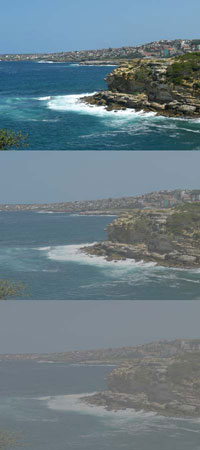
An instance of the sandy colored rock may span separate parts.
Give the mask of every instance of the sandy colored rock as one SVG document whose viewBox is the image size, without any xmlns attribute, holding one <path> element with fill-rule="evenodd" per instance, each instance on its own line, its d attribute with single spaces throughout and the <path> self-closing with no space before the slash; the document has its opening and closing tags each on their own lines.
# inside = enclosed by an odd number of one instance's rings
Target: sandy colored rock
<svg viewBox="0 0 200 450">
<path fill-rule="evenodd" d="M 136 59 L 131 62 L 129 61 L 122 64 L 106 77 L 108 87 L 108 91 L 102 91 L 92 96 L 83 97 L 81 101 L 94 105 L 105 106 L 108 111 L 129 108 L 135 109 L 137 111 L 151 111 L 161 115 L 172 117 L 200 117 L 200 53 L 189 53 L 178 57 L 163 59 Z"/>
<path fill-rule="evenodd" d="M 195 268 L 200 267 L 200 203 L 187 203 L 189 204 L 161 210 L 135 210 L 121 215 L 111 222 L 106 228 L 108 240 L 96 244 L 92 246 L 82 248 L 82 251 L 91 255 L 103 256 L 109 261 L 114 260 L 133 259 L 137 261 L 153 262 L 161 266 L 187 268 Z"/>
</svg>

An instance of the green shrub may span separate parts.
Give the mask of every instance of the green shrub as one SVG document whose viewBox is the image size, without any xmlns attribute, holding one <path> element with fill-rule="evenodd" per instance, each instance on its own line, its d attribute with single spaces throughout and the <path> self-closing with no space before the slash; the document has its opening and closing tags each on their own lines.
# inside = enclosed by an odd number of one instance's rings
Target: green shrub
<svg viewBox="0 0 200 450">
<path fill-rule="evenodd" d="M 11 148 L 15 149 L 16 148 L 26 148 L 28 147 L 27 140 L 28 135 L 24 135 L 20 132 L 22 131 L 16 132 L 12 131 L 3 129 L 0 129 L 0 150 L 6 150 Z"/>
<path fill-rule="evenodd" d="M 135 80 L 141 82 L 146 82 L 150 80 L 152 74 L 152 70 L 150 68 L 146 67 L 141 67 L 139 68 L 138 68 L 135 74 Z"/>
<path fill-rule="evenodd" d="M 194 82 L 197 78 L 197 83 L 200 73 L 200 53 L 188 53 L 188 54 L 180 56 L 181 57 L 174 58 L 174 63 L 167 68 L 166 76 L 169 82 L 170 82 L 176 85 L 179 85 L 184 83 L 184 81 L 189 81 Z"/>
<path fill-rule="evenodd" d="M 192 231 L 193 228 L 195 228 L 196 237 L 194 238 L 198 239 L 200 228 L 200 204 L 191 204 L 193 203 L 185 205 L 179 206 L 174 209 L 174 213 L 170 216 L 168 218 L 166 223 L 166 227 L 168 232 L 174 234 L 182 234 L 183 229 Z"/>
<path fill-rule="evenodd" d="M 9 298 L 14 298 L 19 297 L 26 292 L 26 289 L 21 282 L 16 283 L 16 282 L 5 280 L 0 280 L 0 300 L 3 300 Z"/>
<path fill-rule="evenodd" d="M 7 430 L 0 430 L 0 448 L 1 450 L 5 450 L 10 449 L 8 450 L 15 449 L 17 445 L 18 446 L 20 445 L 21 437 L 19 434 L 20 433 L 14 433 Z"/>
</svg>

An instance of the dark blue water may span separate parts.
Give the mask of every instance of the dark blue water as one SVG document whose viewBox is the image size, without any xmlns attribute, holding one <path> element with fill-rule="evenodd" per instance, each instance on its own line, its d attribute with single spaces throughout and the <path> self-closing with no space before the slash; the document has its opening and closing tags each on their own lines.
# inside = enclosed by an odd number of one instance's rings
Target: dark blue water
<svg viewBox="0 0 200 450">
<path fill-rule="evenodd" d="M 88 257 L 79 250 L 86 244 L 100 241 L 106 238 L 105 228 L 108 223 L 112 221 L 114 217 L 102 216 L 81 216 L 77 215 L 25 212 L 0 212 L 0 278 L 23 282 L 27 287 L 28 296 L 22 294 L 22 299 L 31 300 L 122 300 L 167 300 L 200 299 L 200 270 L 178 270 L 158 267 L 151 264 L 136 263 L 132 260 L 117 262 L 108 262 L 99 257 Z"/>
<path fill-rule="evenodd" d="M 53 64 L 29 62 L 0 62 L 0 120 L 1 128 L 12 129 L 16 131 L 21 130 L 24 134 L 28 133 L 29 149 L 36 150 L 179 150 L 200 150 L 199 136 L 200 130 L 200 120 L 178 120 L 156 117 L 151 114 L 142 114 L 131 111 L 113 112 L 107 112 L 102 108 L 85 106 L 78 101 L 81 94 L 92 93 L 106 88 L 105 77 L 114 67 L 81 66 L 72 64 L 58 63 Z"/>
<path fill-rule="evenodd" d="M 136 413 L 130 410 L 122 412 L 107 412 L 102 408 L 85 406 L 79 400 L 81 395 L 104 389 L 106 384 L 103 379 L 112 369 L 112 367 L 71 366 L 66 364 L 51 364 L 31 362 L 0 362 L 0 432 L 5 429 L 19 437 L 19 446 L 12 446 L 7 450 L 17 450 L 21 447 L 25 450 L 108 450 L 161 450 L 200 450 L 200 429 L 198 420 L 180 420 L 171 418 L 157 417 L 150 414 Z"/>
</svg>

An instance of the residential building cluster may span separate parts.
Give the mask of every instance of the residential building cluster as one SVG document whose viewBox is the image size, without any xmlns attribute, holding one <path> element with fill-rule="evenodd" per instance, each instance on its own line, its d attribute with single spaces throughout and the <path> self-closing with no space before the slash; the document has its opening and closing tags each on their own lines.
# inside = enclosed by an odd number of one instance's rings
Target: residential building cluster
<svg viewBox="0 0 200 450">
<path fill-rule="evenodd" d="M 92 200 L 69 202 L 45 204 L 0 204 L 0 211 L 28 211 L 39 212 L 44 211 L 76 213 L 91 213 L 95 214 L 116 212 L 117 213 L 122 210 L 139 209 L 154 209 L 167 208 L 186 203 L 200 203 L 200 190 L 184 190 L 179 189 L 175 190 L 162 190 L 140 195 L 127 197 Z"/>
<path fill-rule="evenodd" d="M 181 55 L 189 52 L 200 51 L 200 39 L 187 40 L 177 39 L 175 40 L 164 40 L 156 41 L 142 45 L 136 46 L 125 46 L 118 48 L 111 48 L 91 50 L 70 51 L 66 52 L 49 53 L 19 54 L 0 54 L 0 61 L 39 61 L 43 62 L 47 61 L 56 62 L 73 62 L 96 61 L 101 61 L 121 59 L 144 58 L 164 58 Z"/>
<path fill-rule="evenodd" d="M 161 357 L 162 358 L 181 355 L 187 353 L 200 352 L 200 339 L 187 340 L 177 339 L 172 341 L 166 340 L 156 341 L 149 343 L 136 346 L 113 348 L 79 351 L 71 351 L 59 353 L 33 354 L 17 354 L 13 355 L 9 354 L 0 355 L 2 360 L 32 360 L 49 361 L 56 362 L 54 361 L 73 363 L 95 362 L 97 363 L 101 361 L 112 361 L 114 362 L 120 360 L 129 360 L 139 358 L 154 357 L 152 358 Z"/>
</svg>

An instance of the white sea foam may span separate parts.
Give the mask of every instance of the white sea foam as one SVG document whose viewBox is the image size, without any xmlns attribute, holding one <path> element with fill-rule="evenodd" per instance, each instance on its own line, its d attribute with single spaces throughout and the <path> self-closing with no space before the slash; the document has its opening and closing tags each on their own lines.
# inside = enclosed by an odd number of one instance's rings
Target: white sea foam
<svg viewBox="0 0 200 450">
<path fill-rule="evenodd" d="M 38 214 L 54 214 L 54 212 L 52 211 L 46 211 L 40 210 L 42 211 L 34 211 Z"/>
<path fill-rule="evenodd" d="M 69 366 L 78 367 L 111 367 L 116 368 L 116 364 L 107 364 L 99 363 L 93 364 L 95 363 L 91 363 L 87 362 L 89 363 L 70 363 Z"/>
<path fill-rule="evenodd" d="M 40 210 L 42 211 L 33 211 L 37 214 L 66 214 L 70 216 L 71 215 L 67 212 L 63 211 L 46 211 Z"/>
<path fill-rule="evenodd" d="M 200 124 L 200 119 L 198 118 L 193 119 L 177 117 L 166 117 L 158 115 L 156 112 L 151 112 L 137 111 L 132 108 L 127 108 L 126 110 L 112 111 L 107 111 L 104 106 L 90 105 L 83 102 L 80 100 L 85 96 L 92 96 L 98 92 L 91 93 L 68 95 L 45 97 L 41 97 L 37 100 L 45 101 L 48 108 L 57 111 L 66 111 L 89 115 L 95 115 L 103 119 L 110 119 L 104 122 L 114 127 L 125 123 L 135 121 L 140 124 L 137 119 L 154 119 L 148 122 L 154 127 L 168 130 L 171 129 L 173 133 L 171 137 L 175 138 L 175 132 L 178 131 L 178 137 L 181 132 L 185 132 L 199 134 L 200 130 L 177 126 L 176 122 L 184 122 L 188 124 Z M 142 129 L 134 129 L 134 134 L 142 131 L 142 133 L 149 132 L 149 127 L 145 132 L 144 125 L 144 121 L 142 121 Z M 127 128 L 125 130 L 121 129 L 118 129 L 118 133 L 128 132 Z M 132 136 L 132 130 L 129 130 L 129 131 Z M 159 125 L 160 121 L 164 122 Z"/>
<path fill-rule="evenodd" d="M 54 61 L 40 60 L 42 61 L 36 61 L 37 63 L 42 64 L 54 64 Z"/>
<path fill-rule="evenodd" d="M 115 64 L 82 64 L 80 65 L 79 63 L 79 66 L 84 67 L 117 67 L 117 65 Z"/>
<path fill-rule="evenodd" d="M 97 92 L 81 94 L 56 96 L 52 96 L 47 103 L 47 107 L 52 110 L 63 111 L 68 111 L 75 112 L 83 114 L 94 114 L 99 116 L 114 117 L 125 119 L 123 118 L 133 119 L 139 117 L 154 117 L 156 113 L 152 112 L 147 112 L 141 111 L 137 112 L 133 109 L 129 109 L 116 111 L 107 111 L 105 107 L 103 106 L 89 105 L 83 102 L 81 102 L 81 98 L 85 96 L 92 96 Z"/>
<path fill-rule="evenodd" d="M 42 63 L 45 64 L 65 64 L 67 68 L 68 67 L 80 67 L 80 64 L 76 63 L 72 63 L 70 64 L 64 61 L 45 61 L 41 60 L 43 61 L 36 61 L 37 63 L 42 64 Z"/>
<path fill-rule="evenodd" d="M 41 101 L 46 101 L 51 99 L 51 96 L 43 96 L 45 97 L 40 97 L 34 99 Z"/>
<path fill-rule="evenodd" d="M 56 362 L 55 361 L 51 361 L 39 360 L 40 361 L 36 361 L 36 363 L 41 364 L 56 364 Z"/>
<path fill-rule="evenodd" d="M 59 122 L 59 119 L 40 119 L 26 118 L 26 121 L 33 122 L 41 122 L 54 123 Z"/>
<path fill-rule="evenodd" d="M 70 217 L 100 217 L 116 217 L 116 215 L 112 214 L 87 214 L 81 213 L 83 214 L 75 213 L 71 213 L 71 214 L 66 211 L 46 211 L 40 210 L 42 211 L 35 211 L 36 214 L 65 214 L 69 216 Z"/>
<path fill-rule="evenodd" d="M 89 214 L 85 213 L 87 214 L 81 213 L 83 214 L 74 213 L 73 214 L 69 214 L 70 217 L 117 217 L 116 215 L 112 214 Z"/>
<path fill-rule="evenodd" d="M 86 264 L 93 265 L 101 267 L 109 266 L 115 268 L 126 269 L 130 269 L 138 267 L 151 267 L 155 266 L 155 263 L 145 263 L 142 261 L 137 262 L 133 259 L 129 259 L 118 261 L 107 261 L 104 257 L 100 256 L 88 255 L 82 252 L 81 249 L 85 246 L 91 246 L 97 243 L 90 244 L 87 243 L 79 245 L 67 245 L 61 246 L 43 247 L 39 248 L 39 250 L 47 252 L 47 257 L 52 260 L 56 261 L 67 262 L 73 262 L 81 264 Z"/>
<path fill-rule="evenodd" d="M 52 410 L 65 411 L 69 411 L 76 412 L 80 414 L 95 415 L 95 416 L 125 419 L 125 420 L 129 419 L 149 417 L 155 416 L 155 413 L 150 412 L 146 413 L 143 411 L 136 412 L 134 409 L 129 409 L 117 411 L 107 411 L 103 406 L 99 406 L 89 405 L 81 401 L 81 398 L 85 396 L 90 396 L 96 394 L 94 393 L 77 394 L 49 397 L 41 397 L 40 400 L 42 401 L 46 401 L 48 408 Z"/>
</svg>

